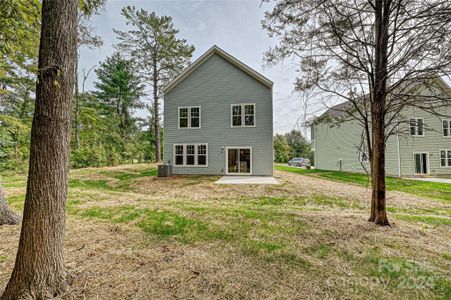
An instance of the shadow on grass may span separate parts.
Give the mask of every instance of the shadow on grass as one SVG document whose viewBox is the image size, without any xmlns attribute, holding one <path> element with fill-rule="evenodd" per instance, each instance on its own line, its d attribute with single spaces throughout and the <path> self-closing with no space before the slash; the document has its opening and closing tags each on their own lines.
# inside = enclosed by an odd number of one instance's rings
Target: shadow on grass
<svg viewBox="0 0 451 300">
<path fill-rule="evenodd" d="M 132 184 L 133 184 L 135 179 L 146 177 L 152 177 L 157 175 L 157 171 L 154 167 L 149 169 L 143 170 L 135 172 L 131 172 L 126 170 L 122 171 L 117 171 L 103 170 L 97 173 L 109 178 L 107 179 L 102 179 L 98 180 L 77 178 L 71 178 L 69 181 L 69 188 L 88 189 L 100 190 L 109 191 L 129 191 L 133 190 Z"/>
</svg>

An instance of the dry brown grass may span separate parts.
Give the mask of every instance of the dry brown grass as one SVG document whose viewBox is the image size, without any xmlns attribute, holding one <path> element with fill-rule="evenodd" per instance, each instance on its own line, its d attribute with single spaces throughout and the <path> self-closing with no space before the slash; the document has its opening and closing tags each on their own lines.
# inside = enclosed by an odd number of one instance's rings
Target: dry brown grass
<svg viewBox="0 0 451 300">
<path fill-rule="evenodd" d="M 393 225 L 384 229 L 366 222 L 369 193 L 365 188 L 277 171 L 281 186 L 263 186 L 214 185 L 214 177 L 176 177 L 168 179 L 141 177 L 133 179 L 128 190 L 115 190 L 114 186 L 121 183 L 108 172 L 138 172 L 148 167 L 143 165 L 75 171 L 72 177 L 93 180 L 108 180 L 113 189 L 95 189 L 71 188 L 68 201 L 78 201 L 68 216 L 66 240 L 66 265 L 72 280 L 70 288 L 62 299 L 249 299 L 342 298 L 365 299 L 370 297 L 395 299 L 447 297 L 451 285 L 444 278 L 451 276 L 450 247 L 451 234 L 449 225 L 424 222 L 415 219 L 406 221 L 400 217 L 407 215 L 417 217 L 432 216 L 449 220 L 450 204 L 400 193 L 389 193 L 391 207 L 397 210 L 389 215 Z M 5 285 L 12 269 L 19 233 L 19 226 L 0 227 L 0 292 Z M 206 224 L 206 229 L 188 224 L 184 231 L 163 235 L 157 231 L 146 231 L 138 226 L 151 211 L 157 217 L 174 215 L 186 220 Z M 398 288 L 399 276 L 434 278 L 435 288 Z M 123 207 L 130 207 L 143 215 L 130 221 L 118 223 L 115 214 L 120 214 Z M 392 280 L 388 287 L 357 281 L 372 277 Z M 378 271 L 382 260 L 401 268 L 400 273 Z M 91 215 L 83 214 L 93 208 L 104 210 L 113 209 L 113 216 Z M 217 230 L 230 230 L 233 239 L 216 238 Z M 163 229 L 175 227 L 176 220 L 170 218 L 162 224 Z M 260 243 L 284 246 L 276 249 L 256 247 Z M 419 270 L 412 272 L 405 265 L 412 262 Z M 348 279 L 345 284 L 329 281 L 332 279 Z M 16 195 L 19 190 L 6 188 L 7 193 Z"/>
</svg>

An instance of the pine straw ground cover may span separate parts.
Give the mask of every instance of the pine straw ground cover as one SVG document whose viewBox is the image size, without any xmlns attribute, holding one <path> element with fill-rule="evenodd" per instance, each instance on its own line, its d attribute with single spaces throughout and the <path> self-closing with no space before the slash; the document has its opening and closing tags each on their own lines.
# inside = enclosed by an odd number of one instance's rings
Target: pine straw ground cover
<svg viewBox="0 0 451 300">
<path fill-rule="evenodd" d="M 370 191 L 363 187 L 328 180 L 321 178 L 277 171 L 276 175 L 282 184 L 274 186 L 215 185 L 216 177 L 189 176 L 160 179 L 155 177 L 155 165 L 130 165 L 110 168 L 82 169 L 71 172 L 67 211 L 66 262 L 71 281 L 70 288 L 62 299 L 112 299 L 201 298 L 208 299 L 265 298 L 275 299 L 298 298 L 438 298 L 449 299 L 451 295 L 451 230 L 451 204 L 446 201 L 423 198 L 399 192 L 389 192 L 389 201 L 391 228 L 379 228 L 367 222 Z M 0 230 L 0 292 L 6 284 L 13 267 L 20 226 L 2 226 Z M 18 211 L 22 209 L 25 190 L 25 176 L 8 174 L 3 179 L 7 196 L 11 206 Z"/>
</svg>

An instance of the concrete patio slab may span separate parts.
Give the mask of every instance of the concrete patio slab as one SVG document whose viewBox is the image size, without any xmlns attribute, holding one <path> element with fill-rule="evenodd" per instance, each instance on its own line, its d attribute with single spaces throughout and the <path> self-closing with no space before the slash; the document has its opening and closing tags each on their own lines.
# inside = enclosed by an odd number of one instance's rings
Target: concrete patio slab
<svg viewBox="0 0 451 300">
<path fill-rule="evenodd" d="M 451 184 L 451 179 L 445 178 L 431 177 L 427 177 L 429 178 L 404 178 L 407 179 L 412 180 L 425 181 L 429 182 L 446 183 Z"/>
<path fill-rule="evenodd" d="M 225 176 L 214 182 L 217 184 L 279 184 L 279 183 L 274 177 L 270 176 Z"/>
</svg>

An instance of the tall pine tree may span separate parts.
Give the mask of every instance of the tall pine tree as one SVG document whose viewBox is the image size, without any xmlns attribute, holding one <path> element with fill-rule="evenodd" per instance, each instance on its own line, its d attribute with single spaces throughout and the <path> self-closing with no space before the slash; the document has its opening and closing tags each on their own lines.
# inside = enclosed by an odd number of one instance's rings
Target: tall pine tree
<svg viewBox="0 0 451 300">
<path fill-rule="evenodd" d="M 175 29 L 171 17 L 167 16 L 158 17 L 154 12 L 149 12 L 142 9 L 138 10 L 129 6 L 122 9 L 122 14 L 126 19 L 128 24 L 132 25 L 133 29 L 125 32 L 114 30 L 118 36 L 119 41 L 118 48 L 131 56 L 140 68 L 139 70 L 142 77 L 149 81 L 153 95 L 153 104 L 150 110 L 152 114 L 154 126 L 155 135 L 156 161 L 161 161 L 160 114 L 160 102 L 164 85 L 181 72 L 189 63 L 194 49 L 194 45 L 189 45 L 185 39 L 178 39 L 177 35 L 179 31 Z"/>
<path fill-rule="evenodd" d="M 143 107 L 140 97 L 142 96 L 144 87 L 133 66 L 130 60 L 122 58 L 119 53 L 115 53 L 104 61 L 96 71 L 98 82 L 95 82 L 95 87 L 97 90 L 93 93 L 106 104 L 112 108 L 116 112 L 120 122 L 119 127 L 124 137 L 127 135 L 134 125 L 132 117 L 132 110 Z"/>
</svg>

